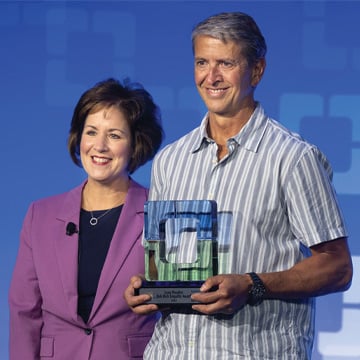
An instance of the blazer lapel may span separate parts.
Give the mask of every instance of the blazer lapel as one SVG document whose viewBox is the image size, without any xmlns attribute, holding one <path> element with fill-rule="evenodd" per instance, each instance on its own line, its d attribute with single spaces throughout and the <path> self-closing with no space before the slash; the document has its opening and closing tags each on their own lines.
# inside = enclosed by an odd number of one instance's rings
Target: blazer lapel
<svg viewBox="0 0 360 360">
<path fill-rule="evenodd" d="M 143 228 L 143 222 L 144 204 L 147 198 L 147 191 L 131 180 L 130 185 L 121 214 L 112 239 L 100 278 L 95 299 L 89 321 L 94 317 L 97 311 L 114 279 L 124 265 L 129 254 L 134 246 L 141 236 Z"/>
<path fill-rule="evenodd" d="M 65 297 L 69 306 L 69 310 L 72 317 L 76 322 L 79 319 L 77 313 L 77 300 L 78 296 L 77 285 L 78 261 L 78 233 L 66 234 L 66 227 L 69 222 L 75 223 L 77 229 L 79 229 L 79 222 L 81 203 L 81 193 L 85 183 L 84 183 L 66 194 L 62 206 L 59 206 L 59 210 L 57 216 L 57 221 L 63 222 L 63 226 L 64 231 L 55 238 L 55 247 L 58 260 L 59 270 Z"/>
</svg>

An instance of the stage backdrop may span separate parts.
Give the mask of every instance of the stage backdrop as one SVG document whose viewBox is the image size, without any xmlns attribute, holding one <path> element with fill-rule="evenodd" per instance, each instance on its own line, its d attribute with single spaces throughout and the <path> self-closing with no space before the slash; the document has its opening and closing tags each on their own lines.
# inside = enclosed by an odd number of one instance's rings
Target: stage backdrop
<svg viewBox="0 0 360 360">
<path fill-rule="evenodd" d="M 268 114 L 315 143 L 328 155 L 334 167 L 334 183 L 348 224 L 355 274 L 351 291 L 319 298 L 316 319 L 316 340 L 313 359 L 331 360 L 360 359 L 360 281 L 358 273 L 360 265 L 360 201 L 360 90 L 359 86 L 360 66 L 360 2 L 354 1 L 251 1 L 0 1 L 0 51 L 1 151 L 2 163 L 1 177 L 0 308 L 0 360 L 8 359 L 8 316 L 7 293 L 18 244 L 18 236 L 26 210 L 32 200 L 68 190 L 84 180 L 84 173 L 73 165 L 67 153 L 66 141 L 73 108 L 82 92 L 100 80 L 110 77 L 124 78 L 129 77 L 144 84 L 161 108 L 166 136 L 164 144 L 173 141 L 197 125 L 204 114 L 204 107 L 193 85 L 193 64 L 190 37 L 192 26 L 209 15 L 224 11 L 243 11 L 252 15 L 258 22 L 267 40 L 268 50 L 266 73 L 256 93 L 256 98 L 262 102 Z M 144 185 L 149 185 L 150 168 L 149 164 L 135 173 L 134 178 Z"/>
</svg>

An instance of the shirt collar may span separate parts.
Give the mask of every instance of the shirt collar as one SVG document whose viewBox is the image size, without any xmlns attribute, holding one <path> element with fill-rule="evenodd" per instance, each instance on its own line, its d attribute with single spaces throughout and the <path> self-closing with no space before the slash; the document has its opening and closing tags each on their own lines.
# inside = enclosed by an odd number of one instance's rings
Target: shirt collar
<svg viewBox="0 0 360 360">
<path fill-rule="evenodd" d="M 201 122 L 198 133 L 199 135 L 195 141 L 191 149 L 191 153 L 194 153 L 200 150 L 200 149 L 208 144 L 214 141 L 208 136 L 207 131 L 208 117 L 208 113 L 206 113 Z"/>
<path fill-rule="evenodd" d="M 248 121 L 242 129 L 232 139 L 239 145 L 252 152 L 257 152 L 258 148 L 263 137 L 266 129 L 267 123 L 267 117 L 261 104 L 257 102 L 256 108 Z M 206 113 L 201 122 L 199 129 L 199 134 L 198 138 L 194 142 L 193 146 L 191 150 L 192 153 L 197 152 L 209 143 L 214 141 L 209 137 L 207 131 L 208 117 L 208 113 Z"/>
<path fill-rule="evenodd" d="M 248 150 L 253 152 L 257 152 L 260 144 L 265 132 L 268 122 L 268 118 L 265 113 L 263 108 L 258 101 L 256 108 L 248 121 L 238 134 L 234 136 L 234 140 L 241 146 Z"/>
</svg>

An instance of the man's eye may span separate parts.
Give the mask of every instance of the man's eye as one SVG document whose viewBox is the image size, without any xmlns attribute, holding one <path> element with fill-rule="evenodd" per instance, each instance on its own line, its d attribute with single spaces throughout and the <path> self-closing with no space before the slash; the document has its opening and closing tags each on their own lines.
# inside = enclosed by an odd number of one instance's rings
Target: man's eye
<svg viewBox="0 0 360 360">
<path fill-rule="evenodd" d="M 202 60 L 198 60 L 197 62 L 196 60 L 196 66 L 199 67 L 203 68 L 204 67 L 207 65 L 206 61 Z"/>
<path fill-rule="evenodd" d="M 226 61 L 222 61 L 221 63 L 220 61 L 220 66 L 224 68 L 230 68 L 234 67 L 234 63 L 232 62 Z"/>
</svg>

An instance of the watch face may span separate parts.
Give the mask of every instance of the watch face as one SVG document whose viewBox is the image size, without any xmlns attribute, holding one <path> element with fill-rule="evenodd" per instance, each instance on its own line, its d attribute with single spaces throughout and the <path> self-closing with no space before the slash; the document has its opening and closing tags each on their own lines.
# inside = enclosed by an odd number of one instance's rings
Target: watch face
<svg viewBox="0 0 360 360">
<path fill-rule="evenodd" d="M 263 299 L 265 294 L 265 290 L 262 286 L 254 285 L 251 291 L 250 290 L 251 305 L 256 305 L 262 302 Z"/>
<path fill-rule="evenodd" d="M 266 289 L 262 281 L 257 274 L 253 273 L 249 273 L 250 277 L 252 278 L 253 284 L 252 288 L 249 292 L 248 303 L 250 305 L 257 305 L 261 303 L 264 298 L 266 291 Z"/>
</svg>

